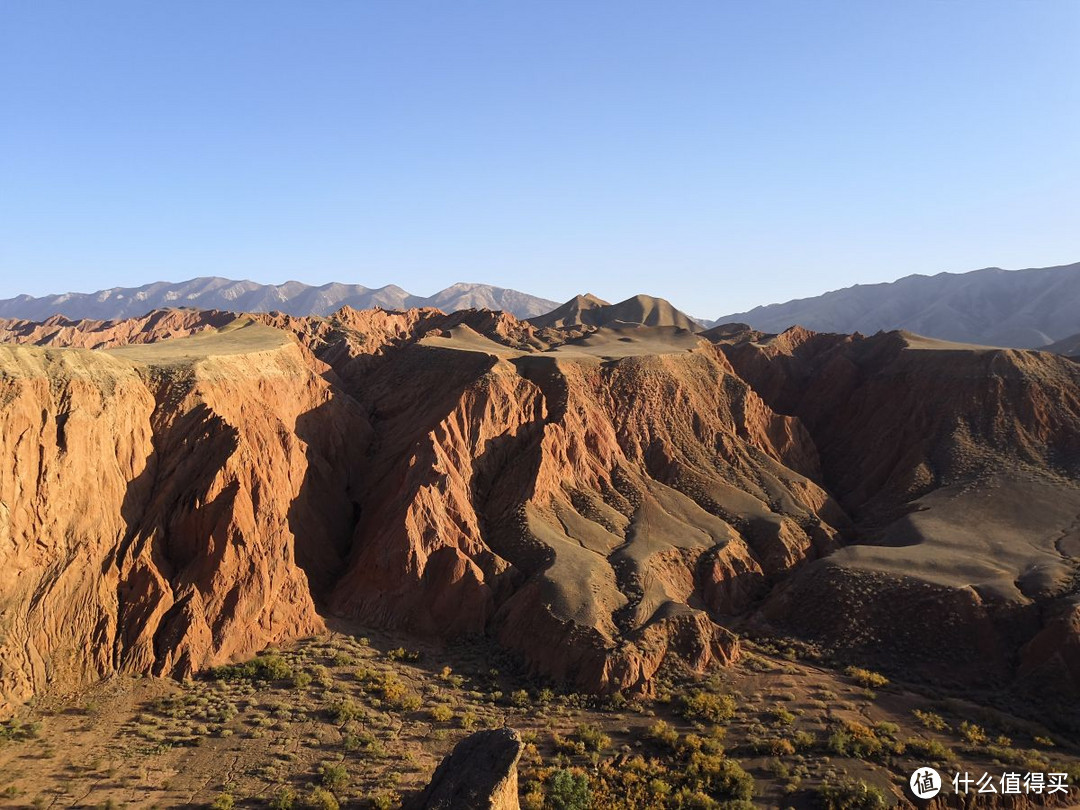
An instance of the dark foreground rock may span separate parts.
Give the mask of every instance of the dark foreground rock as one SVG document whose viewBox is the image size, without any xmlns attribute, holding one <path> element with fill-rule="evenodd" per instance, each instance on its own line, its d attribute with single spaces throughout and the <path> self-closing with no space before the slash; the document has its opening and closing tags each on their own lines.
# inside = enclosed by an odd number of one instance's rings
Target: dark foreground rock
<svg viewBox="0 0 1080 810">
<path fill-rule="evenodd" d="M 519 810 L 517 765 L 523 749 L 521 738 L 517 731 L 508 728 L 474 733 L 462 740 L 437 768 L 428 786 L 413 805 L 414 810 Z"/>
</svg>

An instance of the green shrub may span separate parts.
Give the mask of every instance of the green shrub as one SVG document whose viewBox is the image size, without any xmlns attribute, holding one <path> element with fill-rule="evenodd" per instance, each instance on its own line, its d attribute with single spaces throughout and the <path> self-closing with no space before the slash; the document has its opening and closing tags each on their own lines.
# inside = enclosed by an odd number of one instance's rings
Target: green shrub
<svg viewBox="0 0 1080 810">
<path fill-rule="evenodd" d="M 845 722 L 829 736 L 827 743 L 828 750 L 836 755 L 864 759 L 874 759 L 888 753 L 898 754 L 904 752 L 904 744 L 890 738 L 879 736 L 875 730 L 862 724 L 853 722 Z"/>
<path fill-rule="evenodd" d="M 234 797 L 229 792 L 225 791 L 218 796 L 211 805 L 211 810 L 233 810 L 235 803 Z"/>
<path fill-rule="evenodd" d="M 326 762 L 319 767 L 319 781 L 322 786 L 334 792 L 338 792 L 345 788 L 348 784 L 348 771 L 342 763 Z"/>
<path fill-rule="evenodd" d="M 290 786 L 284 786 L 275 793 L 269 804 L 270 810 L 292 810 L 296 801 L 296 793 Z"/>
<path fill-rule="evenodd" d="M 286 661 L 279 655 L 270 653 L 242 663 L 225 665 L 209 669 L 209 675 L 213 680 L 224 681 L 274 682 L 293 678 L 293 670 Z"/>
<path fill-rule="evenodd" d="M 547 801 L 552 810 L 588 810 L 590 805 L 590 797 L 589 782 L 587 776 L 581 772 L 566 769 L 562 769 L 555 772 L 549 780 L 547 792 Z"/>
<path fill-rule="evenodd" d="M 694 753 L 684 767 L 686 775 L 710 795 L 721 795 L 735 799 L 750 799 L 754 792 L 754 781 L 751 775 L 744 770 L 738 762 L 718 754 Z"/>
<path fill-rule="evenodd" d="M 796 718 L 794 714 L 782 706 L 777 705 L 769 711 L 769 715 L 776 724 L 781 725 L 789 726 L 793 724 Z"/>
<path fill-rule="evenodd" d="M 335 723 L 340 725 L 351 721 L 361 719 L 364 715 L 364 711 L 362 707 L 350 698 L 346 698 L 341 700 L 333 702 L 327 705 L 325 710 L 329 718 Z"/>
</svg>

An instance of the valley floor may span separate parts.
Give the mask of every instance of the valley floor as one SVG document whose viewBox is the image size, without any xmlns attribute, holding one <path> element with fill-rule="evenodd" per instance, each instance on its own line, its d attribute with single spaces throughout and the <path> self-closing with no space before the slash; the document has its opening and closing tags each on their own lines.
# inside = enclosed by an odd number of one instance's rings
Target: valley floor
<svg viewBox="0 0 1080 810">
<path fill-rule="evenodd" d="M 867 669 L 830 669 L 810 651 L 778 642 L 750 644 L 738 664 L 700 680 L 669 672 L 654 697 L 640 700 L 604 699 L 557 693 L 521 676 L 497 651 L 480 642 L 453 646 L 402 646 L 400 638 L 349 631 L 319 636 L 188 682 L 118 676 L 78 695 L 42 697 L 16 720 L 0 726 L 0 807 L 393 807 L 425 785 L 439 761 L 465 736 L 475 729 L 508 725 L 519 730 L 527 744 L 520 768 L 522 807 L 745 807 L 873 807 L 903 803 L 908 777 L 919 766 L 935 765 L 948 783 L 953 773 L 1064 772 L 1080 783 L 1079 741 L 1015 716 L 920 688 L 892 684 Z M 1080 786 L 1067 795 L 1029 797 L 1067 807 L 1080 797 Z M 589 803 L 573 805 L 573 791 L 588 786 Z M 1005 806 L 998 796 L 973 806 Z"/>
</svg>

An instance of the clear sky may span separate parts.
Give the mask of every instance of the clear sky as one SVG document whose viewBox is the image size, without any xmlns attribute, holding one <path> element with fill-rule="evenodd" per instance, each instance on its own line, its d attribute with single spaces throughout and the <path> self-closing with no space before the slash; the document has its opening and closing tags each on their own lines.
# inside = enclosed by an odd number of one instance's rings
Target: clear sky
<svg viewBox="0 0 1080 810">
<path fill-rule="evenodd" d="M 586 290 L 614 301 L 639 292 L 661 295 L 703 318 L 858 283 L 994 265 L 1014 268 L 1080 261 L 1080 6 L 1077 0 L 734 1 L 470 0 L 138 0 L 0 0 L 0 297 L 102 288 L 209 275 L 277 281 L 394 283 L 425 296 L 458 280 L 494 283 L 561 300 Z"/>
</svg>

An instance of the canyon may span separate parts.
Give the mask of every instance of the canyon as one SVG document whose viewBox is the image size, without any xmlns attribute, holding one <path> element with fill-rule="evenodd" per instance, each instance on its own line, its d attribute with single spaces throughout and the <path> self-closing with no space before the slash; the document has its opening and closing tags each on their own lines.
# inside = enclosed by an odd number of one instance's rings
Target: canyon
<svg viewBox="0 0 1080 810">
<path fill-rule="evenodd" d="M 902 332 L 864 336 L 815 333 L 798 327 L 771 336 L 737 324 L 701 331 L 666 304 L 641 298 L 601 324 L 588 314 L 610 306 L 591 298 L 569 303 L 557 318 L 525 320 L 494 310 L 340 310 L 328 316 L 167 309 L 124 321 L 5 321 L 0 327 L 0 438 L 7 463 L 0 479 L 0 711 L 8 712 L 43 691 L 71 690 L 116 672 L 183 677 L 321 631 L 337 618 L 427 639 L 486 637 L 508 652 L 532 678 L 588 693 L 650 695 L 668 665 L 698 673 L 739 660 L 742 637 L 781 632 L 906 676 L 1016 690 L 1072 725 L 1080 674 L 1080 606 L 1075 585 L 1080 536 L 1080 364 L 1050 353 L 945 343 Z"/>
</svg>

